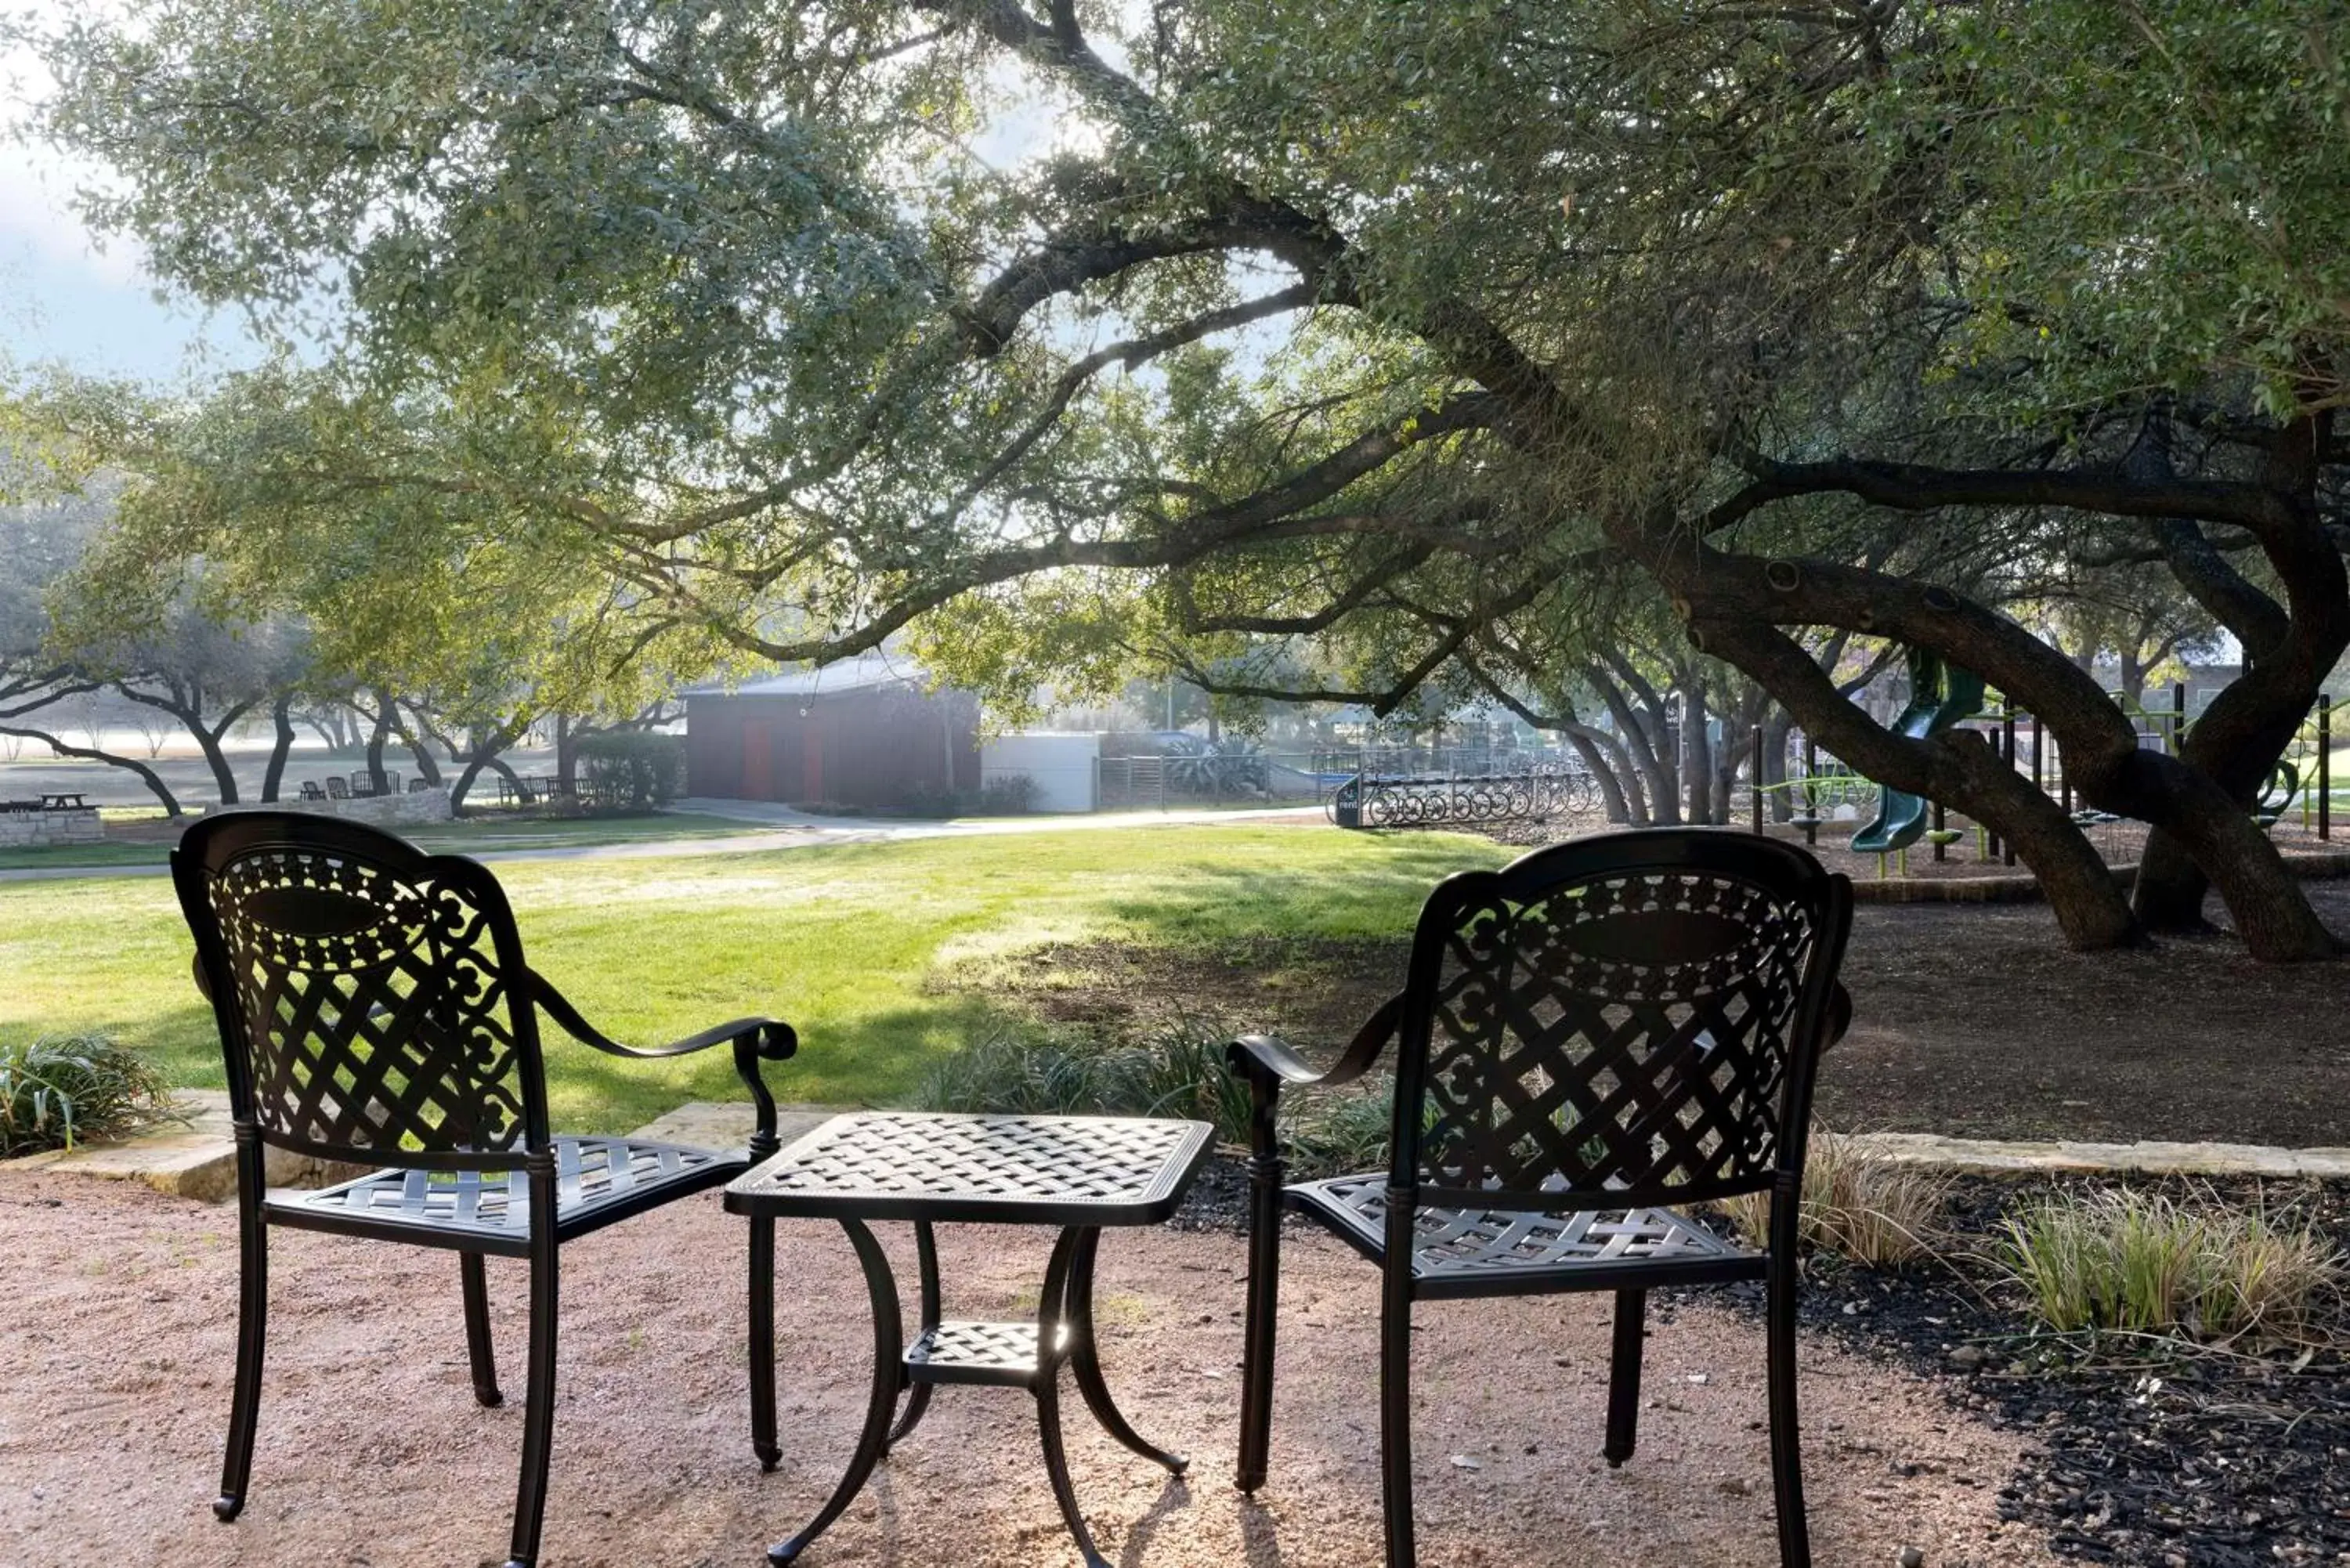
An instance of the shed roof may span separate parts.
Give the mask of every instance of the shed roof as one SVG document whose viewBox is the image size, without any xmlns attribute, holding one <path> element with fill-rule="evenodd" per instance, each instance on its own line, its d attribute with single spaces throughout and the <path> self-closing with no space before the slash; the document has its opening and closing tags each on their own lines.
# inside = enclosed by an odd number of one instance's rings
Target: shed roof
<svg viewBox="0 0 2350 1568">
<path fill-rule="evenodd" d="M 928 687 L 929 674 L 914 659 L 883 650 L 870 650 L 819 667 L 775 673 L 749 680 L 730 686 L 723 682 L 702 683 L 688 689 L 688 697 L 758 696 L 834 696 L 906 684 Z"/>
</svg>

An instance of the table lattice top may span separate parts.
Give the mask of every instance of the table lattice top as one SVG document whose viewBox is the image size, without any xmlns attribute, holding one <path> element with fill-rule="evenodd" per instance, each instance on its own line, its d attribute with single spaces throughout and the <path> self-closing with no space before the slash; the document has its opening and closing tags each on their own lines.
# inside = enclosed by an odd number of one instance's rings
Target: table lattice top
<svg viewBox="0 0 2350 1568">
<path fill-rule="evenodd" d="M 1018 1222 L 1100 1226 L 1155 1224 L 1172 1213 L 1213 1141 L 1213 1128 L 1203 1122 L 1139 1117 L 952 1115 L 874 1112 L 836 1116 L 727 1186 L 724 1203 L 732 1211 L 774 1216 Z"/>
</svg>

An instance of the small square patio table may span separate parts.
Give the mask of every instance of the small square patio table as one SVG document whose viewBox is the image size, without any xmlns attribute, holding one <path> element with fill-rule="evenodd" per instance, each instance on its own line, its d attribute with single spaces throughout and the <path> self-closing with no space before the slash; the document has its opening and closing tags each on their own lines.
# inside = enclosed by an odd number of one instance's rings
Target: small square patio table
<svg viewBox="0 0 2350 1568">
<path fill-rule="evenodd" d="M 772 1563 L 792 1563 L 847 1507 L 892 1446 L 913 1432 L 940 1383 L 1025 1387 L 1035 1399 L 1043 1455 L 1056 1501 L 1088 1568 L 1109 1568 L 1091 1537 L 1076 1501 L 1062 1442 L 1057 1377 L 1065 1362 L 1094 1417 L 1124 1446 L 1180 1476 L 1188 1462 L 1142 1439 L 1114 1404 L 1099 1366 L 1093 1324 L 1093 1276 L 1101 1229 L 1159 1224 L 1173 1213 L 1212 1144 L 1214 1130 L 1208 1123 L 1150 1117 L 993 1116 L 875 1112 L 835 1116 L 734 1180 L 723 1191 L 726 1210 L 757 1219 L 814 1218 L 837 1220 L 855 1247 L 868 1287 L 875 1333 L 875 1372 L 866 1421 L 847 1474 L 808 1526 L 767 1553 Z M 941 1221 L 1057 1225 L 1035 1322 L 943 1322 L 933 1225 Z M 921 1331 L 910 1345 L 903 1341 L 896 1278 L 868 1221 L 910 1220 L 915 1226 L 922 1313 Z M 754 1442 L 764 1458 L 776 1453 L 773 1380 L 753 1377 Z M 754 1311 L 772 1310 L 772 1248 L 755 1245 Z"/>
</svg>

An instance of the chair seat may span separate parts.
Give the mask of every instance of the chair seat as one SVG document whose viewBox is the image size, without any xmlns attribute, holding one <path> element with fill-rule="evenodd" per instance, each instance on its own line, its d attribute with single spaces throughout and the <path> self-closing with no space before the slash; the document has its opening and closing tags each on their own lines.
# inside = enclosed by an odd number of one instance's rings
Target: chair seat
<svg viewBox="0 0 2350 1568">
<path fill-rule="evenodd" d="M 271 1189 L 267 1204 L 270 1220 L 297 1227 L 355 1231 L 434 1244 L 519 1254 L 526 1251 L 532 1228 L 527 1174 L 522 1170 L 454 1171 L 387 1168 L 316 1191 Z M 591 1137 L 556 1138 L 557 1231 L 564 1238 L 584 1233 L 691 1190 L 719 1184 L 748 1167 L 744 1154 L 661 1143 Z"/>
<path fill-rule="evenodd" d="M 1619 1274 L 1626 1283 L 1647 1285 L 1762 1277 L 1764 1256 L 1732 1243 L 1671 1208 L 1550 1211 L 1461 1210 L 1429 1207 L 1419 1210 L 1413 1275 L 1434 1294 L 1513 1293 L 1541 1289 L 1613 1288 Z M 1388 1177 L 1378 1172 L 1292 1185 L 1284 1190 L 1285 1206 L 1315 1219 L 1376 1262 L 1384 1260 Z"/>
</svg>

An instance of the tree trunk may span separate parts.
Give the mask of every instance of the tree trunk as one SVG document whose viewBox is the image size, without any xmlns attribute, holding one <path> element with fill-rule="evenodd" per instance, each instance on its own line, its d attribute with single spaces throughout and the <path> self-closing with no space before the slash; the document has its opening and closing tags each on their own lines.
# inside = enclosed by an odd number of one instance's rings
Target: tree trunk
<svg viewBox="0 0 2350 1568">
<path fill-rule="evenodd" d="M 260 799 L 264 804 L 276 803 L 280 799 L 283 778 L 296 733 L 291 714 L 292 695 L 286 694 L 278 696 L 272 705 L 274 733 L 273 744 L 261 788 Z"/>
<path fill-rule="evenodd" d="M 1682 681 L 1682 774 L 1688 794 L 1684 819 L 1692 826 L 1707 826 L 1714 823 L 1711 796 L 1713 769 L 1710 714 L 1706 685 L 1701 676 L 1693 676 Z"/>
<path fill-rule="evenodd" d="M 1677 772 L 1670 756 L 1670 747 L 1650 732 L 1622 691 L 1607 675 L 1596 668 L 1586 670 L 1586 678 L 1608 711 L 1620 739 L 1644 784 L 1651 820 L 1661 826 L 1675 826 L 1680 821 Z"/>
<path fill-rule="evenodd" d="M 527 725 L 522 722 L 510 722 L 507 725 L 477 737 L 450 792 L 452 815 L 463 815 L 464 801 L 473 784 L 484 767 L 494 769 L 513 783 L 516 777 L 513 769 L 498 758 L 499 754 L 510 746 Z"/>
<path fill-rule="evenodd" d="M 182 807 L 156 771 L 135 760 L 95 748 L 70 745 L 56 735 L 36 728 L 0 723 L 0 734 L 16 735 L 43 742 L 57 754 L 88 759 L 132 772 L 156 797 L 171 819 L 183 815 Z"/>
<path fill-rule="evenodd" d="M 1762 773 L 1761 782 L 1766 791 L 1770 821 L 1786 824 L 1794 815 L 1792 791 L 1784 787 L 1789 782 L 1788 755 L 1794 723 L 1783 709 L 1773 705 L 1777 716 L 1765 721 L 1763 729 Z"/>
<path fill-rule="evenodd" d="M 1627 794 L 1617 775 L 1616 767 L 1601 747 L 1602 733 L 1579 724 L 1562 726 L 1562 734 L 1588 771 L 1601 794 L 1607 822 L 1629 826 L 1634 820 Z"/>
<path fill-rule="evenodd" d="M 376 692 L 377 707 L 368 743 L 366 759 L 371 794 L 380 795 L 388 793 L 388 777 L 385 770 L 384 754 L 392 722 L 391 701 L 389 694 L 380 690 Z"/>
<path fill-rule="evenodd" d="M 1728 660 L 1770 691 L 1810 735 L 1852 766 L 1892 787 L 1946 802 L 1991 825 L 2012 843 L 2037 877 L 2069 945 L 2083 951 L 2138 945 L 2145 936 L 2109 870 L 2082 832 L 2048 796 L 2007 765 L 1978 734 L 1959 730 L 1922 742 L 1894 736 L 1841 693 L 1802 647 L 1777 628 L 1757 619 L 1724 615 L 1691 622 L 1692 637 L 1702 637 L 1705 650 Z"/>
<path fill-rule="evenodd" d="M 569 793 L 576 793 L 578 745 L 585 731 L 568 714 L 556 714 L 555 718 L 553 737 L 556 753 L 556 775 L 558 789 Z"/>
</svg>

